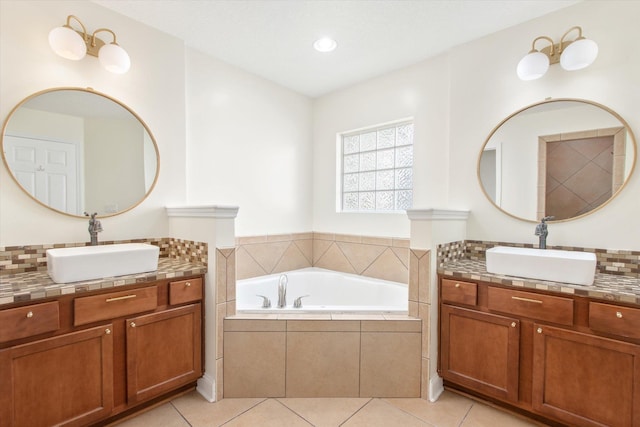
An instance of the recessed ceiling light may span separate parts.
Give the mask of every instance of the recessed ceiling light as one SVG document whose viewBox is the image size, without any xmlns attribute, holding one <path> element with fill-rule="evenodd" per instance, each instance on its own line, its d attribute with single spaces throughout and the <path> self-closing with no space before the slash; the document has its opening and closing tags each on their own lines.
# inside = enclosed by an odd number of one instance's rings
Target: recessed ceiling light
<svg viewBox="0 0 640 427">
<path fill-rule="evenodd" d="M 337 45 L 336 41 L 330 38 L 326 37 L 316 40 L 313 44 L 314 49 L 315 49 L 320 52 L 330 52 L 336 49 Z"/>
</svg>

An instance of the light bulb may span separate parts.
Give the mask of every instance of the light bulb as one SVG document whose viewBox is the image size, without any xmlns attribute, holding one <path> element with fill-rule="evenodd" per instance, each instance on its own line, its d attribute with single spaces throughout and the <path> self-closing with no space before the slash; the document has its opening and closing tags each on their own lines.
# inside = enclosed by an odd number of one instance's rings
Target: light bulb
<svg viewBox="0 0 640 427">
<path fill-rule="evenodd" d="M 320 52 L 330 52 L 336 49 L 337 45 L 336 41 L 330 38 L 326 37 L 314 41 L 313 48 Z"/>
<path fill-rule="evenodd" d="M 48 38 L 51 47 L 55 53 L 64 58 L 72 60 L 79 60 L 85 57 L 87 49 L 85 42 L 82 36 L 69 27 L 65 26 L 61 27 L 57 27 L 50 31 Z"/>
<path fill-rule="evenodd" d="M 517 66 L 517 75 L 522 80 L 533 80 L 542 77 L 547 71 L 549 67 L 549 59 L 547 55 L 539 51 L 531 52 L 521 59 Z"/>
<path fill-rule="evenodd" d="M 594 62 L 598 54 L 598 46 L 593 40 L 582 38 L 573 42 L 566 47 L 562 53 L 560 59 L 560 63 L 563 69 L 570 71 L 586 68 Z"/>
<path fill-rule="evenodd" d="M 115 43 L 106 44 L 100 48 L 98 56 L 100 62 L 104 68 L 111 72 L 118 74 L 125 74 L 129 69 L 131 64 L 129 56 L 125 50 Z"/>
</svg>

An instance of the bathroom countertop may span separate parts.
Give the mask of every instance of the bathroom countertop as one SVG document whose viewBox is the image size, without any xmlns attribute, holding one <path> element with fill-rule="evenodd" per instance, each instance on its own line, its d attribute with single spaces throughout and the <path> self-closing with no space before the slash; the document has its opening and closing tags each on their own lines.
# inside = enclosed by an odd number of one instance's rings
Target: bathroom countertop
<svg viewBox="0 0 640 427">
<path fill-rule="evenodd" d="M 486 272 L 486 263 L 482 261 L 464 259 L 445 263 L 443 267 L 438 267 L 438 273 L 462 279 L 469 279 L 528 289 L 548 291 L 626 303 L 640 305 L 640 279 L 636 277 L 596 273 L 593 285 L 588 286 L 546 281 L 494 274 Z"/>
<path fill-rule="evenodd" d="M 31 272 L 5 275 L 0 276 L 0 308 L 4 305 L 19 302 L 24 302 L 63 295 L 124 286 L 134 284 L 146 283 L 164 279 L 184 277 L 203 274 L 207 272 L 207 265 L 185 261 L 172 258 L 160 258 L 158 264 L 158 270 L 144 273 L 69 283 L 54 283 L 46 271 Z"/>
</svg>

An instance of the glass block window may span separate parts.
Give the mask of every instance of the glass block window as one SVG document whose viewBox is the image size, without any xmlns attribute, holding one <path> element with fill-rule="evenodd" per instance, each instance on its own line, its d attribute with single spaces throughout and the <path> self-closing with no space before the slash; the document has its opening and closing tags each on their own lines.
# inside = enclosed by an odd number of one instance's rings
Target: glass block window
<svg viewBox="0 0 640 427">
<path fill-rule="evenodd" d="M 341 134 L 342 156 L 341 208 L 342 212 L 357 211 L 400 211 L 412 208 L 413 166 L 413 123 L 405 121 L 397 123 Z"/>
</svg>

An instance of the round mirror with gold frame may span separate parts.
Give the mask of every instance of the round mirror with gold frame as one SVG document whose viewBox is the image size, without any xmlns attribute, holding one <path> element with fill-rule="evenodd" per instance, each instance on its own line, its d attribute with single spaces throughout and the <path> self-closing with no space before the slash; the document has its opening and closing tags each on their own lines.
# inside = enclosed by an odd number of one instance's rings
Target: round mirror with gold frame
<svg viewBox="0 0 640 427">
<path fill-rule="evenodd" d="M 636 142 L 632 131 L 624 119 L 614 111 L 598 103 L 579 99 L 552 99 L 525 107 L 508 116 L 491 131 L 481 150 L 478 161 L 478 178 L 484 194 L 498 209 L 515 218 L 536 222 L 547 216 L 553 216 L 555 221 L 576 219 L 602 208 L 622 190 L 635 168 L 636 156 Z"/>
<path fill-rule="evenodd" d="M 83 216 L 84 212 L 97 213 L 100 218 L 117 215 L 132 209 L 143 201 L 152 191 L 157 181 L 159 172 L 159 153 L 156 141 L 144 121 L 130 108 L 114 98 L 90 89 L 66 87 L 50 89 L 38 92 L 21 101 L 10 113 L 4 124 L 2 134 L 2 152 L 3 160 L 15 182 L 35 201 L 55 211 L 72 216 Z"/>
</svg>

